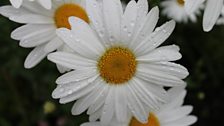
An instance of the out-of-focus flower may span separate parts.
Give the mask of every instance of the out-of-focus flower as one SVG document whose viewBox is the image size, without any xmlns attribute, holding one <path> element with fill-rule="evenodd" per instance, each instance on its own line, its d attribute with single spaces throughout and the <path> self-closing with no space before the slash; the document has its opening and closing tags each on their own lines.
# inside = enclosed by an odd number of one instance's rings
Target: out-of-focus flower
<svg viewBox="0 0 224 126">
<path fill-rule="evenodd" d="M 109 123 L 114 115 L 121 122 L 126 121 L 129 112 L 140 122 L 146 123 L 148 119 L 148 114 L 145 110 L 149 107 L 151 110 L 158 109 L 159 102 L 166 102 L 166 92 L 163 87 L 166 86 L 170 87 L 184 85 L 186 84 L 183 80 L 188 74 L 187 68 L 172 62 L 177 60 L 182 57 L 179 51 L 179 47 L 175 45 L 159 47 L 171 34 L 175 27 L 175 23 L 173 20 L 166 23 L 160 27 L 155 29 L 159 15 L 159 9 L 155 6 L 148 14 L 148 4 L 147 0 L 139 0 L 137 4 L 135 1 L 130 1 L 127 6 L 123 14 L 121 0 L 103 0 L 102 8 L 98 5 L 96 0 L 87 0 L 87 10 L 93 24 L 94 30 L 84 21 L 74 17 L 68 18 L 72 29 L 60 28 L 57 32 L 58 36 L 76 53 L 56 52 L 48 55 L 48 59 L 57 64 L 62 65 L 74 70 L 58 78 L 56 82 L 58 85 L 52 94 L 53 98 L 60 98 L 60 103 L 67 103 L 77 100 L 72 109 L 72 114 L 77 115 L 88 109 L 88 114 L 91 115 L 98 111 L 96 117 L 101 119 L 102 124 L 105 125 Z"/>
<path fill-rule="evenodd" d="M 173 19 L 178 22 L 182 22 L 187 23 L 190 19 L 190 21 L 195 22 L 197 21 L 197 15 L 201 14 L 200 13 L 200 10 L 204 8 L 203 4 L 199 4 L 201 5 L 196 7 L 192 13 L 187 13 L 185 8 L 186 6 L 186 2 L 183 0 L 166 0 L 161 2 L 161 6 L 163 7 L 162 14 L 167 15 L 167 17 L 171 18 L 172 19 Z"/>
<path fill-rule="evenodd" d="M 51 10 L 45 9 L 34 1 L 32 2 L 24 1 L 21 7 L 17 9 L 11 6 L 4 6 L 0 7 L 0 14 L 1 14 L 7 17 L 11 20 L 20 23 L 27 24 L 18 28 L 12 32 L 11 37 L 16 40 L 20 40 L 20 46 L 27 48 L 35 48 L 31 52 L 27 57 L 24 64 L 25 68 L 31 68 L 35 66 L 49 53 L 56 50 L 62 50 L 67 51 L 69 47 L 64 47 L 65 45 L 61 39 L 56 36 L 56 29 L 63 27 L 70 28 L 68 21 L 68 17 L 72 16 L 76 16 L 80 18 L 88 23 L 90 23 L 88 16 L 85 10 L 85 0 L 78 0 L 60 1 L 56 0 L 51 2 L 53 2 L 53 6 Z M 62 68 L 58 65 L 60 72 L 65 72 L 67 69 Z"/>
<path fill-rule="evenodd" d="M 48 114 L 54 112 L 56 108 L 55 104 L 52 102 L 49 101 L 45 102 L 45 103 L 43 107 L 45 115 L 46 114 Z"/>
<path fill-rule="evenodd" d="M 51 0 L 36 0 L 37 2 L 41 4 L 41 5 L 47 9 L 51 9 L 52 4 Z M 18 8 L 22 5 L 23 1 L 23 0 L 10 0 L 11 4 L 16 8 Z M 29 0 L 30 1 L 35 1 L 33 0 Z M 28 1 L 28 0 L 24 0 L 24 1 Z"/>
<path fill-rule="evenodd" d="M 193 107 L 189 105 L 183 105 L 185 94 L 186 96 L 186 91 L 182 88 L 173 88 L 169 90 L 168 93 L 170 99 L 169 103 L 165 104 L 162 105 L 159 110 L 153 111 L 155 112 L 150 112 L 148 120 L 148 122 L 144 124 L 138 121 L 134 118 L 130 118 L 128 122 L 126 123 L 118 123 L 118 121 L 114 120 L 113 119 L 109 126 L 189 126 L 196 122 L 197 121 L 197 117 L 190 115 L 189 115 L 192 111 Z M 85 123 L 80 126 L 103 126 L 105 125 L 101 125 L 100 122 L 88 122 L 90 123 Z"/>
<path fill-rule="evenodd" d="M 206 3 L 206 5 L 203 18 L 203 30 L 207 32 L 211 30 L 212 30 L 213 27 L 216 23 L 221 13 L 223 5 L 224 0 L 207 0 Z M 198 7 L 201 2 L 204 2 L 204 0 L 184 0 L 188 2 L 187 6 L 186 8 L 187 12 L 191 13 L 191 11 Z"/>
</svg>

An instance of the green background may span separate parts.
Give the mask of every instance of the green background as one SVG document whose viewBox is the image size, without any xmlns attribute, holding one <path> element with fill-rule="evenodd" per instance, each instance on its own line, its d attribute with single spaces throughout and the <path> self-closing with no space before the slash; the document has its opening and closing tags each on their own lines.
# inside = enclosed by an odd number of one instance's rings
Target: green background
<svg viewBox="0 0 224 126">
<path fill-rule="evenodd" d="M 23 63 L 27 54 L 32 50 L 19 47 L 18 42 L 11 39 L 10 34 L 12 30 L 20 26 L 19 24 L 12 22 L 0 15 L 0 126 L 78 126 L 89 118 L 84 114 L 79 116 L 72 116 L 70 111 L 73 104 L 60 105 L 57 100 L 51 99 L 51 93 L 56 86 L 55 81 L 59 74 L 54 64 L 46 60 L 46 59 L 33 69 L 28 70 L 23 67 Z M 193 114 L 198 116 L 199 121 L 193 126 L 212 126 L 216 125 L 223 126 L 224 124 L 223 118 L 224 110 L 224 54 L 224 26 L 215 26 L 211 32 L 207 33 L 203 32 L 201 25 L 201 17 L 198 17 L 198 23 L 177 24 L 175 31 L 163 45 L 176 44 L 180 46 L 183 57 L 178 63 L 182 64 L 188 68 L 190 74 L 186 80 L 189 83 L 187 88 L 188 92 L 185 102 L 185 104 L 190 104 L 194 106 Z M 44 104 L 47 102 L 51 102 L 56 106 L 55 110 L 47 114 L 44 111 Z M 150 8 L 159 4 L 159 0 L 149 0 Z M 158 26 L 169 20 L 161 14 Z M 0 0 L 0 6 L 10 3 L 7 0 Z"/>
</svg>

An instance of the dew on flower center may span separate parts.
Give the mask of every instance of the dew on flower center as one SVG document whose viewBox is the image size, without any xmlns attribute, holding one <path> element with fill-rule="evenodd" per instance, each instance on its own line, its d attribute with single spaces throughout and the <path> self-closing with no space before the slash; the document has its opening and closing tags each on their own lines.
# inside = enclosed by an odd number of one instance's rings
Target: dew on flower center
<svg viewBox="0 0 224 126">
<path fill-rule="evenodd" d="M 177 2 L 179 5 L 184 6 L 185 1 L 183 0 L 177 0 Z"/>
<path fill-rule="evenodd" d="M 130 123 L 129 126 L 160 126 L 160 124 L 158 118 L 152 113 L 149 114 L 148 123 L 144 124 L 140 123 L 139 121 L 134 118 L 133 117 Z"/>
<path fill-rule="evenodd" d="M 70 3 L 72 4 L 65 4 L 59 7 L 55 12 L 54 18 L 55 20 L 55 24 L 57 28 L 61 28 L 64 27 L 70 29 L 71 29 L 71 27 L 69 23 L 68 19 L 70 16 L 74 16 L 79 18 L 83 20 L 88 23 L 89 23 L 89 19 L 87 14 L 85 10 L 80 5 L 74 4 Z"/>
<path fill-rule="evenodd" d="M 107 83 L 116 85 L 118 84 L 122 84 L 129 81 L 134 75 L 136 71 L 137 63 L 135 56 L 129 49 L 120 47 L 111 47 L 113 48 L 109 48 L 101 57 L 98 62 L 98 66 L 99 72 L 101 76 Z"/>
</svg>

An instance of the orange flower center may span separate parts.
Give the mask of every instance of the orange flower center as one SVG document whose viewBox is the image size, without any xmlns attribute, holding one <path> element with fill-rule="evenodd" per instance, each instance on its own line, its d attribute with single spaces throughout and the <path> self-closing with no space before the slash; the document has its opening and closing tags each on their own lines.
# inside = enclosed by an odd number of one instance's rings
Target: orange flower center
<svg viewBox="0 0 224 126">
<path fill-rule="evenodd" d="M 160 126 L 160 124 L 158 118 L 152 113 L 150 113 L 149 116 L 148 123 L 144 124 L 140 123 L 139 121 L 134 118 L 133 117 L 130 123 L 129 126 Z"/>
<path fill-rule="evenodd" d="M 107 83 L 114 84 L 122 84 L 129 81 L 134 75 L 136 71 L 137 62 L 134 54 L 130 50 L 126 48 L 116 47 L 112 47 L 105 52 L 98 62 L 98 68 L 101 76 Z"/>
<path fill-rule="evenodd" d="M 185 0 L 177 0 L 177 3 L 182 6 L 184 6 L 185 2 Z"/>
<path fill-rule="evenodd" d="M 74 16 L 79 18 L 83 20 L 88 23 L 89 23 L 89 19 L 87 14 L 85 10 L 79 5 L 71 3 L 72 4 L 65 4 L 59 7 L 55 12 L 54 18 L 55 20 L 55 24 L 57 28 L 65 27 L 66 28 L 71 29 L 71 27 L 69 23 L 68 19 L 70 16 Z"/>
</svg>

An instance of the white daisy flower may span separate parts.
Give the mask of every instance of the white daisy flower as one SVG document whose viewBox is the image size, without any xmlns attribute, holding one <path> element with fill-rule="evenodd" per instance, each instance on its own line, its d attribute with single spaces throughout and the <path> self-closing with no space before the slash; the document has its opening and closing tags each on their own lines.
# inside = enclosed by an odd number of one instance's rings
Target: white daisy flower
<svg viewBox="0 0 224 126">
<path fill-rule="evenodd" d="M 76 16 L 82 19 L 88 23 L 90 23 L 89 19 L 85 10 L 85 0 L 64 0 L 62 1 L 52 1 L 53 3 L 52 9 L 50 10 L 45 9 L 34 1 L 35 2 L 28 2 L 24 1 L 22 7 L 18 9 L 11 6 L 6 6 L 0 7 L 0 14 L 1 14 L 7 17 L 11 20 L 19 23 L 23 23 L 27 25 L 25 25 L 16 29 L 11 33 L 11 37 L 16 40 L 20 40 L 19 45 L 26 48 L 34 48 L 34 50 L 30 53 L 26 59 L 24 64 L 25 68 L 31 68 L 37 65 L 43 58 L 47 56 L 47 54 L 57 49 L 62 49 L 64 45 L 63 41 L 57 37 L 56 33 L 56 29 L 62 27 L 71 28 L 68 21 L 68 17 L 72 16 Z"/>
<path fill-rule="evenodd" d="M 135 1 L 130 1 L 127 6 L 125 12 L 122 11 L 122 6 L 120 0 L 103 0 L 102 9 L 96 0 L 88 0 L 86 8 L 93 25 L 93 30 L 86 22 L 74 17 L 70 17 L 71 30 L 64 28 L 57 30 L 58 36 L 70 47 L 77 53 L 57 52 L 48 55 L 48 59 L 56 63 L 67 67 L 74 70 L 58 78 L 56 82 L 58 85 L 52 94 L 53 98 L 60 98 L 60 103 L 67 103 L 77 100 L 72 110 L 73 115 L 77 115 L 88 109 L 88 114 L 92 114 L 102 107 L 102 112 L 100 112 L 100 117 L 103 124 L 108 124 L 114 115 L 121 122 L 127 121 L 127 113 L 129 112 L 141 122 L 146 123 L 148 119 L 148 113 L 146 113 L 144 105 L 153 110 L 158 108 L 158 103 L 162 102 L 166 102 L 166 91 L 162 88 L 165 86 L 171 87 L 176 86 L 185 85 L 184 79 L 188 74 L 187 69 L 180 65 L 170 62 L 180 59 L 179 47 L 175 45 L 159 47 L 171 34 L 175 27 L 175 21 L 170 21 L 154 30 L 158 20 L 159 14 L 159 9 L 155 6 L 148 14 L 148 5 L 147 0 L 139 0 L 137 4 Z"/>
<path fill-rule="evenodd" d="M 120 123 L 114 119 L 108 126 L 189 126 L 193 124 L 197 121 L 197 117 L 188 114 L 192 113 L 193 107 L 189 105 L 184 105 L 183 107 L 184 98 L 186 94 L 186 92 L 184 89 L 180 88 L 173 88 L 168 91 L 168 95 L 169 95 L 171 99 L 169 103 L 161 106 L 161 109 L 154 112 L 150 112 L 148 120 L 148 123 L 144 124 L 141 123 L 134 118 L 130 118 L 128 122 L 127 120 L 127 123 Z M 85 123 L 80 126 L 105 126 L 98 122 L 88 122 L 90 123 Z"/>
<path fill-rule="evenodd" d="M 163 7 L 162 14 L 167 15 L 167 17 L 171 18 L 172 19 L 173 19 L 178 22 L 182 22 L 187 23 L 190 19 L 190 21 L 195 22 L 197 21 L 197 15 L 201 14 L 200 13 L 200 11 L 203 7 L 203 5 L 197 6 L 197 8 L 190 14 L 187 13 L 185 9 L 185 0 L 166 0 L 161 2 L 161 6 Z"/>
<path fill-rule="evenodd" d="M 222 10 L 224 0 L 207 0 L 206 3 L 206 5 L 203 17 L 203 30 L 207 32 L 211 30 L 212 30 L 212 29 L 220 15 Z M 194 8 L 198 6 L 200 2 L 202 2 L 205 0 L 186 0 L 189 4 L 186 5 L 189 6 L 185 9 L 189 12 L 192 12 L 190 11 L 195 9 Z"/>
<path fill-rule="evenodd" d="M 47 9 L 51 9 L 52 4 L 51 0 L 36 0 L 37 2 Z M 14 0 L 10 0 L 11 4 L 16 8 L 18 8 L 22 5 L 23 1 L 23 0 Z M 28 0 L 29 1 L 35 1 L 33 0 Z M 24 0 L 24 1 L 28 1 L 26 0 Z"/>
</svg>

